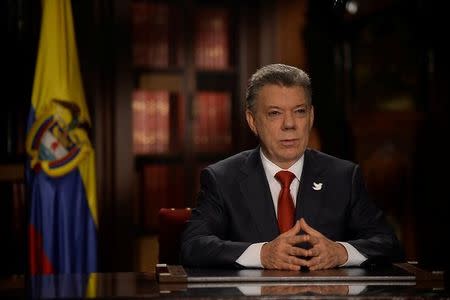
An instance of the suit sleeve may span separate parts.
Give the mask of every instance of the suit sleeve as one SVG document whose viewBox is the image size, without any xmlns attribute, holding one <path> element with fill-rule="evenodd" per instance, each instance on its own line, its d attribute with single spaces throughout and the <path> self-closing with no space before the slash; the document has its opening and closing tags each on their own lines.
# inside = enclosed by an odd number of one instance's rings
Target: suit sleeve
<svg viewBox="0 0 450 300">
<path fill-rule="evenodd" d="M 404 253 L 399 241 L 396 236 L 392 228 L 388 223 L 382 211 L 373 203 L 369 197 L 359 166 L 355 166 L 352 175 L 352 186 L 351 205 L 349 221 L 350 236 L 352 240 L 346 241 L 353 246 L 362 254 L 369 259 L 364 264 L 370 264 L 374 262 L 388 262 L 404 260 Z"/>
<path fill-rule="evenodd" d="M 250 243 L 242 242 L 234 242 L 227 239 L 228 215 L 231 213 L 227 208 L 225 201 L 218 182 L 214 173 L 209 167 L 202 171 L 200 179 L 201 189 L 197 201 L 197 207 L 193 209 L 191 219 L 189 220 L 181 238 L 181 248 L 180 259 L 182 264 L 186 266 L 197 267 L 224 266 L 237 267 L 236 260 L 250 245 Z"/>
</svg>

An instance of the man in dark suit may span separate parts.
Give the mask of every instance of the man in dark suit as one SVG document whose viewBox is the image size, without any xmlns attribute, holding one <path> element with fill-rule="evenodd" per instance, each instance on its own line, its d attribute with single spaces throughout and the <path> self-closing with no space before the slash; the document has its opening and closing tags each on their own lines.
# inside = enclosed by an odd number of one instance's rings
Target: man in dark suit
<svg viewBox="0 0 450 300">
<path fill-rule="evenodd" d="M 370 200 L 358 165 L 311 149 L 307 149 L 308 141 L 314 118 L 309 75 L 299 69 L 288 65 L 275 64 L 262 67 L 250 77 L 246 98 L 246 119 L 251 130 L 260 139 L 260 146 L 255 149 L 242 152 L 205 168 L 201 174 L 201 189 L 198 199 L 198 206 L 192 211 L 192 215 L 182 236 L 181 259 L 183 265 L 199 267 L 221 266 L 254 267 L 273 269 L 299 270 L 302 266 L 314 270 L 345 266 L 357 266 L 381 258 L 387 261 L 403 259 L 403 251 L 393 231 L 384 218 L 383 214 Z M 280 183 L 279 170 L 292 180 L 283 187 Z"/>
</svg>

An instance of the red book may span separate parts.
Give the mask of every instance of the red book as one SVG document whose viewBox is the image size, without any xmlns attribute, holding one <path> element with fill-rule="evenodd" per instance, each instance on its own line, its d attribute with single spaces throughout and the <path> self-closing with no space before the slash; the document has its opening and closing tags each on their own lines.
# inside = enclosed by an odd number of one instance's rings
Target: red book
<svg viewBox="0 0 450 300">
<path fill-rule="evenodd" d="M 169 7 L 167 3 L 140 1 L 132 1 L 131 7 L 133 55 L 133 65 L 139 67 L 167 67 L 169 62 Z"/>
<path fill-rule="evenodd" d="M 149 22 L 149 8 L 147 2 L 137 1 L 131 1 L 132 37 L 133 66 L 144 66 L 146 65 L 148 46 L 149 41 L 148 38 L 148 32 L 147 30 Z"/>
<path fill-rule="evenodd" d="M 169 151 L 170 133 L 170 106 L 169 91 L 152 91 L 153 95 L 155 98 L 155 106 L 156 110 L 155 121 L 156 124 L 154 133 L 156 138 L 155 143 L 155 152 L 159 153 L 163 153 Z"/>
<path fill-rule="evenodd" d="M 156 134 L 157 128 L 157 98 L 154 91 L 145 91 L 146 97 L 146 106 L 144 122 L 143 126 L 145 134 L 144 145 L 144 153 L 152 153 L 156 152 L 156 148 L 157 138 Z"/>
<path fill-rule="evenodd" d="M 185 117 L 186 113 L 185 102 L 185 98 L 182 94 L 177 94 L 173 96 L 174 98 L 173 113 L 169 114 L 174 116 L 173 121 L 171 118 L 171 126 L 173 126 L 173 135 L 171 139 L 171 145 L 173 145 L 173 149 L 177 149 L 181 151 L 186 143 L 185 128 Z"/>
<path fill-rule="evenodd" d="M 151 67 L 167 67 L 169 62 L 169 9 L 168 4 L 165 3 L 149 2 L 149 23 L 147 29 L 149 37 L 149 47 L 147 59 L 147 65 Z"/>
<path fill-rule="evenodd" d="M 133 152 L 136 154 L 140 154 L 163 153 L 169 151 L 170 133 L 170 111 L 169 92 L 163 90 L 159 91 L 149 90 L 135 90 L 133 94 L 132 108 L 133 128 Z"/>
<path fill-rule="evenodd" d="M 208 95 L 207 118 L 208 118 L 208 129 L 207 133 L 208 137 L 208 143 L 207 147 L 210 152 L 215 152 L 220 151 L 218 141 L 218 128 L 221 121 L 221 117 L 219 114 L 220 97 L 220 93 L 216 92 L 209 92 Z"/>
<path fill-rule="evenodd" d="M 133 130 L 132 134 L 133 142 L 133 152 L 136 154 L 140 154 L 145 153 L 145 143 L 146 135 L 145 128 L 146 106 L 146 96 L 145 91 L 141 90 L 134 90 L 132 97 L 132 121 L 133 127 L 132 125 Z"/>
<path fill-rule="evenodd" d="M 208 130 L 209 122 L 208 112 L 209 102 L 209 92 L 205 91 L 201 91 L 196 93 L 195 102 L 195 120 L 193 125 L 193 129 L 194 145 L 196 151 L 201 152 L 207 151 L 207 149 L 209 142 L 208 138 L 209 128 Z"/>
</svg>

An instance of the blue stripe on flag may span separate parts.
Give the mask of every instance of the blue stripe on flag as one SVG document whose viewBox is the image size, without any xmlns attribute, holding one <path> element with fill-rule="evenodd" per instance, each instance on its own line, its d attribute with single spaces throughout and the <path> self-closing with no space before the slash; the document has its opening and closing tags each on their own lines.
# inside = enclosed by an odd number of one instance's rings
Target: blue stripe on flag
<svg viewBox="0 0 450 300">
<path fill-rule="evenodd" d="M 55 273 L 80 273 L 95 272 L 97 264 L 96 257 L 97 246 L 96 227 L 90 212 L 83 183 L 77 168 L 66 175 L 58 178 L 52 178 L 41 172 L 34 174 L 34 178 L 31 191 L 33 199 L 31 206 L 31 224 L 35 227 L 37 231 L 43 233 L 43 244 L 44 252 L 52 263 Z"/>
</svg>

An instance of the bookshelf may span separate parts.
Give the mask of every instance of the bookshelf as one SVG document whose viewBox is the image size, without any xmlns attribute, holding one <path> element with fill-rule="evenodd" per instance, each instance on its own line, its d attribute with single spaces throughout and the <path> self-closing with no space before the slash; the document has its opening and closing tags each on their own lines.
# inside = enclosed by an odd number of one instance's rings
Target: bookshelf
<svg viewBox="0 0 450 300">
<path fill-rule="evenodd" d="M 191 207 L 195 205 L 196 195 L 199 189 L 199 176 L 201 169 L 209 164 L 229 155 L 237 148 L 236 133 L 239 126 L 233 123 L 239 118 L 240 105 L 239 100 L 238 42 L 236 25 L 237 11 L 236 4 L 225 2 L 131 0 L 131 46 L 132 56 L 133 90 L 130 96 L 135 182 L 134 186 L 135 208 L 135 220 L 139 233 L 144 236 L 158 234 L 157 214 L 160 207 Z"/>
</svg>

